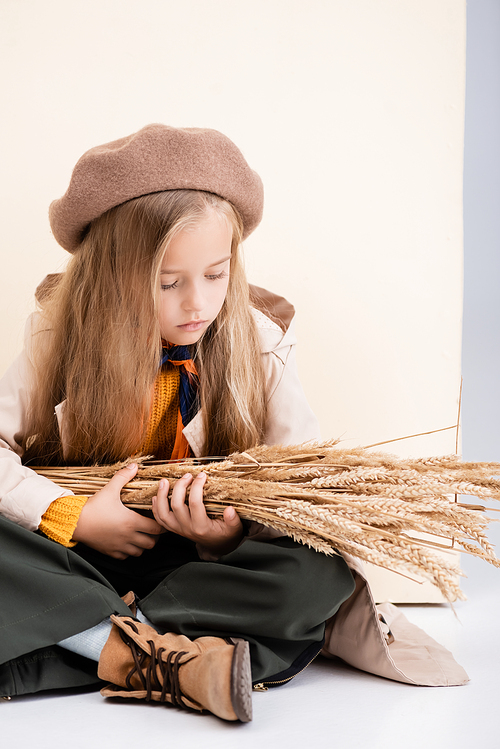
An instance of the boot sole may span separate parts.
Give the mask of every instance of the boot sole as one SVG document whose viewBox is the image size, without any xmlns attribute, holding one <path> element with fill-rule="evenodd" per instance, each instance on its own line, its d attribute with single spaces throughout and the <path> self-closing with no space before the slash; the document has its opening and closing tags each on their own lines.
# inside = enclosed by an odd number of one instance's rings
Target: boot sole
<svg viewBox="0 0 500 749">
<path fill-rule="evenodd" d="M 252 689 L 251 668 L 249 644 L 246 640 L 237 640 L 234 647 L 234 651 L 231 668 L 231 698 L 233 709 L 238 719 L 242 722 L 248 722 L 252 720 Z"/>
</svg>

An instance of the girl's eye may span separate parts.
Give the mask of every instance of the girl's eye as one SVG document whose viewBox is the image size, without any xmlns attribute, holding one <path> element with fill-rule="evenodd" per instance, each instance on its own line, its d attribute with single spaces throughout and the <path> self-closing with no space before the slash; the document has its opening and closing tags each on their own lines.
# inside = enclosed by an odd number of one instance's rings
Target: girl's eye
<svg viewBox="0 0 500 749">
<path fill-rule="evenodd" d="M 206 278 L 210 280 L 216 280 L 221 279 L 227 277 L 228 273 L 224 270 L 225 271 L 221 271 L 219 274 L 213 275 L 207 275 Z"/>
<path fill-rule="evenodd" d="M 209 280 L 217 280 L 222 279 L 228 276 L 226 269 L 217 274 L 207 275 L 204 277 Z M 177 288 L 180 280 L 177 280 L 171 284 L 161 284 L 161 290 L 168 290 Z"/>
</svg>

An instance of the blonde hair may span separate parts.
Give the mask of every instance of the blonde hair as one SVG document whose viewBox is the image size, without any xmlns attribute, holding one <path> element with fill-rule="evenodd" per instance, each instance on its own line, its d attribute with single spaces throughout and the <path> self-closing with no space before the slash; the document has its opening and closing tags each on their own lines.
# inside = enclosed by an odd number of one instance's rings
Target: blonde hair
<svg viewBox="0 0 500 749">
<path fill-rule="evenodd" d="M 203 454 L 224 455 L 253 446 L 263 441 L 266 414 L 265 385 L 256 326 L 249 305 L 249 291 L 240 255 L 242 221 L 234 208 L 226 201 L 208 192 L 177 190 L 146 195 L 117 206 L 93 221 L 67 269 L 41 306 L 42 323 L 33 341 L 35 371 L 24 441 L 25 462 L 54 463 L 102 463 L 125 459 L 137 451 L 145 435 L 152 396 L 152 387 L 161 361 L 161 339 L 158 318 L 159 275 L 162 258 L 172 238 L 184 229 L 195 226 L 212 210 L 230 224 L 233 236 L 228 291 L 221 312 L 192 351 L 200 374 L 200 397 L 206 437 Z M 66 400 L 64 415 L 64 456 L 53 407 Z"/>
</svg>

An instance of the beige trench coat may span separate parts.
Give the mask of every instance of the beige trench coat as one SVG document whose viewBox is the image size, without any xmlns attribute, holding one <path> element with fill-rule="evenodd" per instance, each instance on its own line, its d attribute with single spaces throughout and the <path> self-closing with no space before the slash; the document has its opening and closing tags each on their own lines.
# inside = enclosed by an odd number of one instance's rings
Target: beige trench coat
<svg viewBox="0 0 500 749">
<path fill-rule="evenodd" d="M 468 681 L 468 676 L 449 651 L 437 643 L 419 628 L 411 624 L 396 607 L 388 603 L 376 606 L 360 563 L 352 558 L 346 557 L 356 583 L 355 591 L 327 624 L 323 655 L 330 658 L 339 657 L 356 668 L 398 681 L 416 685 L 439 686 L 461 685 Z M 268 444 L 295 444 L 320 437 L 317 421 L 308 405 L 299 381 L 295 360 L 296 339 L 293 330 L 294 308 L 285 300 L 257 287 L 252 287 L 252 307 L 259 331 L 263 364 L 266 375 L 269 420 L 265 439 Z M 57 498 L 68 494 L 67 490 L 38 475 L 21 463 L 21 445 L 32 372 L 30 356 L 31 341 L 36 320 L 35 316 L 28 321 L 25 349 L 0 381 L 0 513 L 29 530 L 36 530 L 48 506 Z M 200 457 L 204 438 L 202 420 L 199 412 L 183 431 L 195 455 Z M 64 447 L 64 402 L 55 407 Z M 253 527 L 250 537 L 276 536 L 272 530 Z"/>
</svg>

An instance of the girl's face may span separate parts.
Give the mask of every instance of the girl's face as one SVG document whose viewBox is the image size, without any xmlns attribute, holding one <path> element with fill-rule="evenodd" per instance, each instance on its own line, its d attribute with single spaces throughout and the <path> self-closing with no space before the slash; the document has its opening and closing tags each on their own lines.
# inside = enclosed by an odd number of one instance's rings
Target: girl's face
<svg viewBox="0 0 500 749">
<path fill-rule="evenodd" d="M 230 267 L 232 231 L 227 222 L 214 212 L 210 210 L 195 227 L 180 231 L 171 242 L 164 255 L 160 270 L 160 302 L 159 321 L 162 338 L 170 343 L 178 345 L 188 345 L 197 342 L 204 332 L 217 316 L 223 304 L 227 292 Z"/>
</svg>

